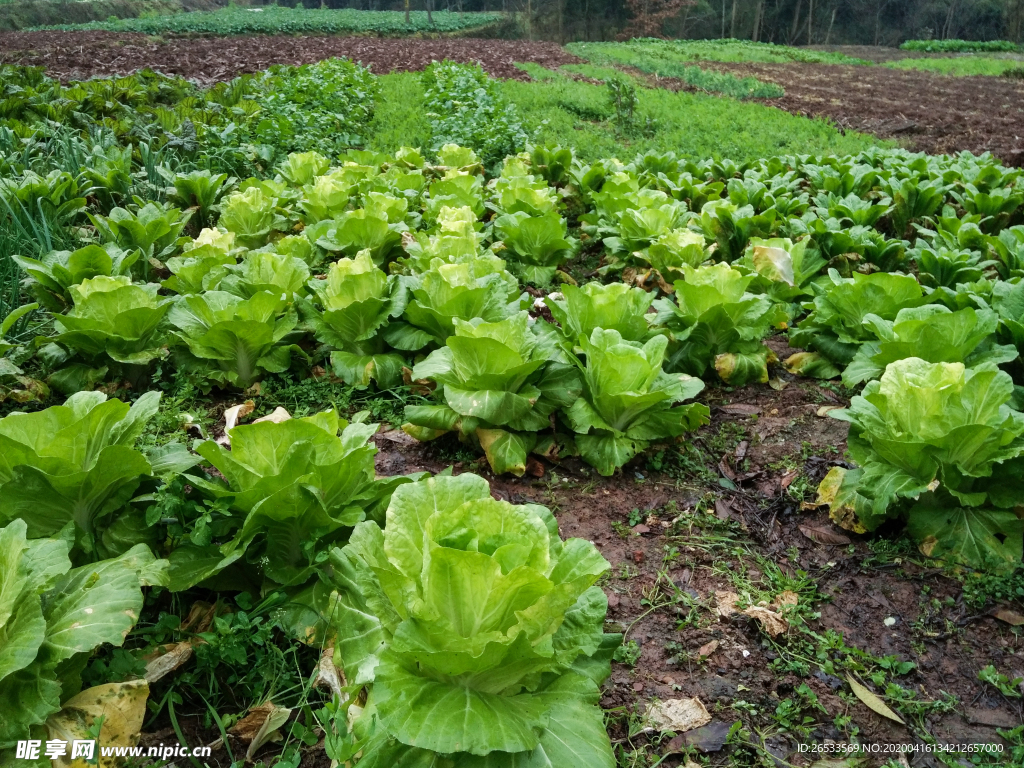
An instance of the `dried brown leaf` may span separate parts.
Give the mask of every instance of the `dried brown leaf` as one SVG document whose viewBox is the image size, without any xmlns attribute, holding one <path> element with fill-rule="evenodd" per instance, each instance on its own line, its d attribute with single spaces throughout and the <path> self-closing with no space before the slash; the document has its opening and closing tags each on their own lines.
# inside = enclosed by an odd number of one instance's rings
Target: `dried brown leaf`
<svg viewBox="0 0 1024 768">
<path fill-rule="evenodd" d="M 860 683 L 850 675 L 848 673 L 847 680 L 853 692 L 862 703 L 878 714 L 905 726 L 905 722 L 885 704 L 883 700 Z"/>
<path fill-rule="evenodd" d="M 851 539 L 845 535 L 828 529 L 823 527 L 806 525 L 798 528 L 805 537 L 819 544 L 831 546 L 843 546 L 851 543 Z"/>
</svg>

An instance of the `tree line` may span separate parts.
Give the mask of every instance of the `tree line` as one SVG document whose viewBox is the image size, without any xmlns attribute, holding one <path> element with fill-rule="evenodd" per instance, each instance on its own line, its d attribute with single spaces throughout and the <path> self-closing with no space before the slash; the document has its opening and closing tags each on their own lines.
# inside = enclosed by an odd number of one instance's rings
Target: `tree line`
<svg viewBox="0 0 1024 768">
<path fill-rule="evenodd" d="M 1024 0 L 397 0 L 300 0 L 312 6 L 364 8 L 369 10 L 502 11 L 516 13 L 523 22 L 524 30 L 531 38 L 563 41 L 620 39 L 638 36 L 705 39 L 729 37 L 792 45 L 854 44 L 895 46 L 908 39 L 959 39 L 982 40 L 1005 39 L 1021 42 L 1024 31 Z"/>
</svg>

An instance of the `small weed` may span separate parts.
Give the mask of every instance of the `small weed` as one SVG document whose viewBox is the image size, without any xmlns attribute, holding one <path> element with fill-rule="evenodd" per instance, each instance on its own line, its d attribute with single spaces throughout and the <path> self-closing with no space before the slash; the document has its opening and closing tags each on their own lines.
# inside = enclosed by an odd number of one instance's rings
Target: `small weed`
<svg viewBox="0 0 1024 768">
<path fill-rule="evenodd" d="M 642 654 L 642 650 L 636 640 L 632 639 L 619 646 L 614 653 L 613 658 L 615 661 L 633 667 L 637 664 Z"/>
<path fill-rule="evenodd" d="M 978 679 L 991 685 L 998 689 L 1001 694 L 1010 698 L 1022 698 L 1020 687 L 1024 679 L 1020 677 L 1011 679 L 997 670 L 993 665 L 989 665 L 978 672 Z"/>
</svg>

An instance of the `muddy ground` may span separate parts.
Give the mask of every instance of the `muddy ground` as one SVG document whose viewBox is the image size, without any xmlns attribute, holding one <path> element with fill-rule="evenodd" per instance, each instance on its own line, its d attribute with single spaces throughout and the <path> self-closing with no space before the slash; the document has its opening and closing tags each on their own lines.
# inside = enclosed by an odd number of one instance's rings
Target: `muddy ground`
<svg viewBox="0 0 1024 768">
<path fill-rule="evenodd" d="M 1024 164 L 1024 80 L 1006 77 L 952 77 L 921 71 L 874 67 L 809 64 L 709 63 L 705 67 L 780 84 L 786 91 L 785 96 L 766 102 L 794 114 L 826 118 L 842 128 L 896 140 L 913 150 L 937 154 L 967 150 L 977 154 L 989 151 L 1007 163 L 1018 166 Z"/>
<path fill-rule="evenodd" d="M 392 39 L 361 37 L 259 36 L 225 38 L 159 39 L 144 35 L 91 31 L 87 32 L 17 32 L 0 34 L 0 63 L 44 66 L 49 74 L 64 81 L 111 75 L 125 75 L 146 68 L 207 83 L 228 80 L 242 73 L 259 72 L 274 64 L 300 65 L 335 57 L 348 57 L 369 67 L 376 75 L 396 71 L 421 71 L 433 61 L 451 60 L 466 63 L 478 63 L 493 77 L 529 79 L 513 62 L 533 62 L 549 68 L 580 61 L 555 43 L 477 39 Z"/>
</svg>

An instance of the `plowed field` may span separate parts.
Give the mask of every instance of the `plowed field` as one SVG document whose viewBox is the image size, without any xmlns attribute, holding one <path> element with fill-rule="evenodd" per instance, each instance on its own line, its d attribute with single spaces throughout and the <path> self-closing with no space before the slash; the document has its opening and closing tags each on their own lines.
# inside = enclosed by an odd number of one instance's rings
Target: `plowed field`
<svg viewBox="0 0 1024 768">
<path fill-rule="evenodd" d="M 0 34 L 0 63 L 44 66 L 50 75 L 66 81 L 99 76 L 124 75 L 147 68 L 208 83 L 266 69 L 273 64 L 301 65 L 335 57 L 346 57 L 367 64 L 376 75 L 396 71 L 420 71 L 433 61 L 448 59 L 464 63 L 480 63 L 490 75 L 503 78 L 529 79 L 513 62 L 534 62 L 551 68 L 579 60 L 554 43 L 475 39 L 393 39 L 358 37 L 263 36 L 223 38 L 156 39 L 144 35 L 92 31 L 88 32 L 21 32 Z"/>
</svg>

